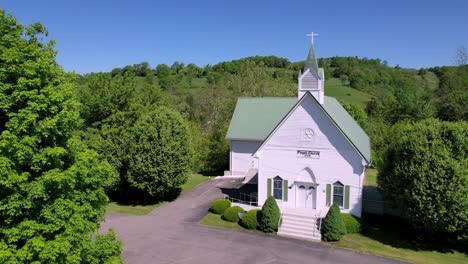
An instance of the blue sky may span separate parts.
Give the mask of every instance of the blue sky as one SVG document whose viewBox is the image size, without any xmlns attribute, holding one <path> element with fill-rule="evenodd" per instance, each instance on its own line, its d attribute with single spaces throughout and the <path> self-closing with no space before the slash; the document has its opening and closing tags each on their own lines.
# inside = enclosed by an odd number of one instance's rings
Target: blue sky
<svg viewBox="0 0 468 264">
<path fill-rule="evenodd" d="M 58 61 L 66 70 L 81 73 L 108 71 L 116 67 L 147 61 L 154 67 L 160 63 L 171 64 L 175 61 L 192 62 L 200 66 L 255 55 L 276 55 L 296 61 L 305 59 L 310 41 L 304 34 L 313 31 L 320 34 L 315 41 L 317 57 L 344 56 L 358 56 L 386 60 L 392 65 L 415 68 L 443 65 L 452 65 L 456 48 L 462 46 L 468 47 L 468 0 L 425 1 L 417 0 L 390 0 L 386 1 L 370 0 L 339 1 L 333 0 L 283 1 L 265 0 L 207 1 L 123 1 L 97 0 L 65 1 L 3 0 L 0 7 L 13 14 L 21 24 L 40 22 L 47 27 L 51 37 L 57 41 Z"/>
</svg>

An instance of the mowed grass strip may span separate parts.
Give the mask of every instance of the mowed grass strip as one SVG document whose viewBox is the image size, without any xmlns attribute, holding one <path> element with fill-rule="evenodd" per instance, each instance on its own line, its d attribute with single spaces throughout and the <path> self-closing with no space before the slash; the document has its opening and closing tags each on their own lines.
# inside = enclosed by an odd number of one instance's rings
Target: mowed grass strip
<svg viewBox="0 0 468 264">
<path fill-rule="evenodd" d="M 200 224 L 210 226 L 220 227 L 229 229 L 247 231 L 247 230 L 242 227 L 237 223 L 229 222 L 222 219 L 221 220 L 221 215 L 218 215 L 210 212 L 204 217 L 199 221 Z"/>
<path fill-rule="evenodd" d="M 209 176 L 205 176 L 200 174 L 192 174 L 188 179 L 186 183 L 182 186 L 182 191 L 180 192 L 184 193 L 189 191 L 199 185 L 209 180 L 210 178 Z"/>
<path fill-rule="evenodd" d="M 111 213 L 116 213 L 132 215 L 145 215 L 149 213 L 155 209 L 167 203 L 167 201 L 160 201 L 153 204 L 138 205 L 128 204 L 123 204 L 115 202 L 110 202 L 106 207 L 106 212 Z M 197 174 L 193 174 L 189 176 L 189 177 L 186 183 L 182 187 L 181 194 L 189 191 L 204 182 L 209 180 L 210 177 Z"/>
<path fill-rule="evenodd" d="M 457 264 L 468 263 L 468 257 L 466 254 L 453 250 L 447 252 L 425 249 L 418 249 L 415 244 L 414 247 L 408 246 L 405 240 L 401 240 L 401 238 L 394 234 L 392 234 L 388 231 L 376 231 L 374 235 L 382 236 L 378 239 L 361 234 L 350 234 L 343 236 L 341 240 L 337 242 L 329 242 L 325 244 L 352 249 L 358 251 L 372 254 L 419 264 L 434 264 L 438 263 Z M 400 244 L 400 246 L 393 246 L 389 244 L 397 245 Z"/>
<path fill-rule="evenodd" d="M 210 212 L 209 212 L 198 222 L 203 225 L 217 227 L 229 229 L 242 231 L 247 232 L 253 232 L 257 233 L 266 234 L 258 230 L 253 230 L 247 229 L 241 226 L 237 223 L 229 222 L 222 219 L 221 216 Z"/>
<path fill-rule="evenodd" d="M 155 204 L 145 205 L 130 205 L 120 204 L 116 202 L 109 202 L 106 207 L 106 212 L 109 213 L 116 213 L 132 215 L 145 215 L 149 213 L 155 209 L 167 203 L 166 201 L 162 201 Z"/>
</svg>

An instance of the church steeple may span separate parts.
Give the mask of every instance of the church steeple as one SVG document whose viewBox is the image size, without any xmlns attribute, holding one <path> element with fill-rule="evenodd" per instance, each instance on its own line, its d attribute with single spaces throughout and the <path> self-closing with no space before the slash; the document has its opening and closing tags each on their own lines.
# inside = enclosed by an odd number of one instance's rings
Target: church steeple
<svg viewBox="0 0 468 264">
<path fill-rule="evenodd" d="M 305 62 L 304 71 L 304 72 L 308 69 L 310 69 L 310 71 L 316 73 L 314 74 L 318 74 L 318 65 L 317 60 L 315 55 L 314 46 L 312 42 L 311 44 L 307 58 Z"/>
<path fill-rule="evenodd" d="M 312 37 L 311 44 L 307 58 L 305 62 L 304 71 L 299 75 L 298 82 L 298 99 L 302 98 L 305 93 L 309 93 L 313 95 L 321 105 L 324 103 L 324 85 L 325 79 L 324 72 L 322 68 L 318 68 L 317 60 L 315 55 L 313 38 L 319 34 L 310 33 L 306 35 Z"/>
<path fill-rule="evenodd" d="M 314 46 L 314 37 L 319 35 L 311 31 L 311 33 L 306 35 L 307 36 L 311 37 L 311 44 L 307 58 L 305 62 L 304 72 L 308 69 L 316 74 L 318 74 L 318 65 L 317 60 L 315 55 Z"/>
</svg>

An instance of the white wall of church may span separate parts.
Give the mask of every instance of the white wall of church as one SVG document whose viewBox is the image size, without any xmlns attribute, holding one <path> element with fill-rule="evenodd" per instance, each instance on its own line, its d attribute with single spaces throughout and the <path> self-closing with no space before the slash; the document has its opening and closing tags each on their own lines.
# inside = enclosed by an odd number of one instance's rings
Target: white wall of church
<svg viewBox="0 0 468 264">
<path fill-rule="evenodd" d="M 254 160 L 252 155 L 258 148 L 262 143 L 262 141 L 250 141 L 232 140 L 230 143 L 230 170 L 232 175 L 242 175 L 253 165 L 251 164 Z M 258 165 L 254 162 L 254 167 Z"/>
<path fill-rule="evenodd" d="M 310 95 L 298 107 L 271 137 L 257 154 L 259 161 L 258 201 L 261 206 L 267 198 L 267 179 L 279 176 L 284 180 L 288 180 L 288 202 L 278 201 L 279 207 L 296 207 L 296 190 L 295 181 L 308 181 L 317 183 L 316 202 L 317 209 L 326 207 L 326 185 L 339 181 L 344 185 L 350 185 L 349 209 L 342 208 L 342 212 L 350 213 L 360 217 L 362 206 L 362 188 L 364 177 L 363 159 L 326 115 Z M 310 151 L 316 151 L 320 153 L 319 157 L 298 157 L 297 150 Z M 313 132 L 313 136 L 309 137 L 304 134 L 306 129 Z M 312 176 L 303 172 L 307 167 L 312 172 Z"/>
</svg>

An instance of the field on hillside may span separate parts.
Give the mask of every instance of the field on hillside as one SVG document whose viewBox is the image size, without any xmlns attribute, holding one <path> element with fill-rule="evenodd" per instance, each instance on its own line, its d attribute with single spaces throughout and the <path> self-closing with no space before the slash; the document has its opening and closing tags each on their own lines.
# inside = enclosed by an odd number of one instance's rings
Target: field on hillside
<svg viewBox="0 0 468 264">
<path fill-rule="evenodd" d="M 371 100 L 373 96 L 369 94 L 355 89 L 348 86 L 342 85 L 340 80 L 335 78 L 325 79 L 325 95 L 328 96 L 334 97 L 339 100 L 349 103 L 353 103 L 365 107 L 366 103 Z"/>
</svg>

